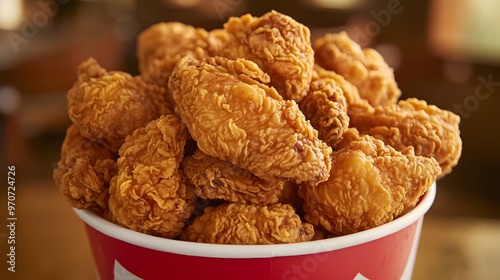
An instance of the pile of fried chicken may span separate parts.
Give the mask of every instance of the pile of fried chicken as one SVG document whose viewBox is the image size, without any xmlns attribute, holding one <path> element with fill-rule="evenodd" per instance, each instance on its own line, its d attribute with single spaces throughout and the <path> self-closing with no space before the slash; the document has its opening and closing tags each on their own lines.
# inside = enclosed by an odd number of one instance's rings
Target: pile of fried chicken
<svg viewBox="0 0 500 280">
<path fill-rule="evenodd" d="M 462 146 L 457 115 L 414 98 L 400 100 L 401 92 L 396 83 L 393 71 L 375 49 L 359 47 L 345 32 L 327 34 L 311 43 L 309 28 L 289 17 L 273 10 L 260 17 L 249 15 L 231 18 L 219 29 L 210 31 L 177 22 L 157 23 L 138 35 L 137 52 L 140 74 L 135 76 L 119 71 L 108 71 L 91 58 L 79 64 L 77 80 L 67 94 L 69 116 L 72 121 L 61 149 L 61 157 L 52 175 L 61 193 L 72 207 L 97 211 L 110 221 L 135 231 L 161 237 L 197 242 L 223 244 L 269 244 L 301 242 L 359 232 L 391 221 L 412 209 L 435 181 L 450 173 L 459 160 Z"/>
</svg>

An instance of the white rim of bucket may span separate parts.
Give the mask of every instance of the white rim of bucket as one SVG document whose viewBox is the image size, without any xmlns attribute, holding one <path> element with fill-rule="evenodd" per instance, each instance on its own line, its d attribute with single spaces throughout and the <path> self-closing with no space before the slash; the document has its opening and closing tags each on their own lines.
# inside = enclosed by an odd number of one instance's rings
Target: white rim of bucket
<svg viewBox="0 0 500 280">
<path fill-rule="evenodd" d="M 221 258 L 264 258 L 286 256 L 306 255 L 336 250 L 369 242 L 394 233 L 399 231 L 404 228 L 409 226 L 424 216 L 430 208 L 434 201 L 436 193 L 436 182 L 434 182 L 431 187 L 424 195 L 416 207 L 409 212 L 394 220 L 385 224 L 371 229 L 343 236 L 306 242 L 286 244 L 260 245 L 228 245 L 197 243 L 163 238 L 149 235 L 133 231 L 117 225 L 106 220 L 90 210 L 73 209 L 77 216 L 87 224 L 96 230 L 110 237 L 138 246 L 154 250 L 176 254 L 204 257 Z"/>
</svg>

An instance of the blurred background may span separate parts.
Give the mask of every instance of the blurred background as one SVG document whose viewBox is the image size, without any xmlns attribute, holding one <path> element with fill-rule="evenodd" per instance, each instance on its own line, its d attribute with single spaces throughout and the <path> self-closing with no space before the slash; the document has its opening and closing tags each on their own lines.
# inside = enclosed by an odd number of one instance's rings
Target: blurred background
<svg viewBox="0 0 500 280">
<path fill-rule="evenodd" d="M 376 48 L 395 70 L 396 79 L 402 91 L 402 98 L 417 97 L 461 116 L 461 135 L 464 143 L 461 160 L 451 174 L 439 181 L 436 201 L 427 215 L 415 271 L 415 279 L 499 279 L 493 265 L 500 263 L 500 244 L 490 236 L 500 233 L 500 209 L 498 205 L 500 194 L 496 172 L 500 169 L 500 126 L 498 111 L 500 100 L 500 2 L 495 0 L 428 0 L 422 1 L 400 0 L 321 0 L 265 1 L 233 0 L 153 0 L 149 1 L 119 0 L 0 0 L 0 75 L 1 195 L 1 221 L 5 221 L 7 166 L 16 166 L 17 264 L 18 272 L 5 275 L 25 278 L 32 273 L 36 273 L 36 279 L 92 279 L 94 275 L 92 260 L 82 225 L 59 195 L 52 179 L 52 169 L 58 158 L 65 130 L 70 125 L 66 105 L 66 92 L 76 80 L 76 66 L 88 57 L 95 57 L 105 69 L 138 73 L 135 51 L 136 35 L 152 24 L 163 21 L 178 21 L 208 29 L 220 28 L 229 17 L 249 13 L 259 16 L 273 9 L 290 16 L 309 27 L 313 40 L 327 32 L 345 31 L 362 46 Z M 7 230 L 2 225 L 0 232 L 0 276 L 5 272 Z"/>
</svg>

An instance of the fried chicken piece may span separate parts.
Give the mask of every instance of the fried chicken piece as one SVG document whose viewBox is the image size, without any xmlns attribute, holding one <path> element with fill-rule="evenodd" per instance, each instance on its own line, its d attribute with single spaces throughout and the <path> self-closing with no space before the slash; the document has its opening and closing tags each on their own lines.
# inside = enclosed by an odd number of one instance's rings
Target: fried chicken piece
<svg viewBox="0 0 500 280">
<path fill-rule="evenodd" d="M 327 71 L 316 66 L 308 94 L 300 103 L 300 109 L 311 123 L 314 128 L 318 130 L 318 137 L 330 146 L 334 146 L 337 142 L 341 140 L 344 133 L 348 128 L 349 124 L 349 118 L 347 114 L 347 103 L 343 91 L 352 89 L 347 86 L 347 82 L 339 75 L 331 71 Z"/>
<path fill-rule="evenodd" d="M 435 158 L 440 164 L 442 171 L 441 177 L 451 172 L 452 168 L 457 165 L 459 159 L 461 154 L 462 144 L 459 127 L 460 117 L 452 112 L 441 109 L 433 105 L 429 105 L 424 101 L 413 98 L 399 101 L 397 104 L 383 107 L 379 106 L 375 107 L 372 112 L 363 111 L 351 112 L 351 126 L 356 127 L 361 134 L 369 134 L 400 151 L 404 150 L 409 146 L 414 147 L 416 156 L 418 155 Z"/>
<path fill-rule="evenodd" d="M 309 241 L 313 238 L 314 234 L 313 226 L 300 220 L 300 217 L 295 214 L 294 210 L 290 205 L 284 204 L 275 204 L 266 206 L 231 203 L 226 203 L 215 207 L 207 207 L 202 215 L 196 218 L 193 223 L 186 228 L 180 236 L 181 240 L 205 243 L 247 245 L 274 244 L 291 243 Z"/>
<path fill-rule="evenodd" d="M 249 14 L 239 17 L 231 17 L 224 25 L 224 30 L 215 30 L 210 33 L 220 41 L 217 46 L 211 45 L 211 53 L 232 59 L 244 58 L 253 61 L 265 72 L 271 77 L 270 83 L 285 99 L 300 102 L 307 93 L 311 79 L 314 62 L 314 53 L 311 46 L 309 29 L 292 18 L 272 10 L 260 17 L 254 17 Z"/>
<path fill-rule="evenodd" d="M 275 89 L 266 85 L 270 78 L 254 63 L 244 59 L 232 60 L 220 57 L 211 57 L 201 61 L 186 56 L 179 63 L 170 78 L 169 87 L 176 103 L 176 111 L 181 117 L 200 150 L 209 155 L 231 163 L 250 172 L 267 181 L 279 179 L 301 182 L 307 181 L 313 184 L 326 180 L 329 173 L 331 148 L 317 138 L 317 133 L 306 119 L 294 101 L 282 99 Z"/>
<path fill-rule="evenodd" d="M 441 171 L 439 165 L 435 159 L 415 155 L 412 147 L 410 147 L 401 152 L 368 135 L 364 135 L 358 140 L 354 140 L 346 147 L 332 153 L 332 167 L 329 180 L 314 186 L 302 184 L 298 194 L 304 199 L 305 220 L 316 226 L 321 226 L 333 234 L 344 235 L 372 228 L 387 223 L 415 206 L 419 199 L 430 187 Z"/>
<path fill-rule="evenodd" d="M 148 72 L 151 64 L 155 61 L 161 61 L 163 65 L 162 70 L 163 73 L 171 73 L 173 69 L 179 60 L 186 55 L 192 55 L 196 57 L 201 58 L 205 56 L 205 50 L 208 50 L 211 38 L 205 29 L 195 27 L 178 22 L 163 22 L 152 25 L 140 33 L 137 42 L 137 56 L 139 64 L 139 70 L 143 73 Z M 215 40 L 210 44 L 216 44 Z M 164 81 L 165 85 L 169 81 Z"/>
<path fill-rule="evenodd" d="M 394 73 L 393 69 L 389 67 L 382 57 L 376 50 L 369 48 L 362 49 L 356 42 L 350 39 L 346 32 L 341 32 L 334 34 L 328 34 L 314 41 L 312 45 L 315 53 L 316 63 L 328 70 L 332 70 L 341 75 L 358 88 L 360 96 L 365 99 L 373 106 L 381 105 L 383 106 L 393 104 L 397 101 L 401 94 L 394 77 Z"/>
<path fill-rule="evenodd" d="M 172 114 L 168 114 L 148 123 L 147 126 L 136 129 L 125 141 L 119 151 L 118 165 L 119 169 L 118 175 L 112 179 L 110 189 L 109 207 L 114 218 L 119 224 L 136 231 L 148 234 L 170 238 L 177 236 L 185 226 L 185 220 L 189 218 L 194 208 L 194 202 L 195 196 L 194 189 L 188 182 L 179 169 L 184 152 L 184 146 L 189 136 L 185 127 L 181 122 L 179 118 Z"/>
<path fill-rule="evenodd" d="M 201 28 L 196 28 L 192 26 L 178 22 L 163 22 L 150 26 L 139 34 L 137 44 L 137 55 L 141 77 L 147 82 L 165 88 L 167 102 L 170 110 L 174 111 L 175 103 L 174 105 L 172 95 L 168 90 L 168 80 L 174 67 L 181 58 L 187 55 L 193 56 L 199 59 L 210 56 L 209 50 L 220 49 L 221 41 L 214 35 Z"/>
<path fill-rule="evenodd" d="M 165 89 L 146 83 L 139 77 L 133 77 L 126 73 L 118 71 L 108 72 L 97 63 L 94 59 L 90 58 L 78 66 L 78 80 L 67 93 L 69 117 L 76 125 L 83 136 L 93 141 L 99 141 L 107 148 L 116 152 L 122 144 L 126 136 L 130 134 L 137 128 L 145 125 L 150 121 L 169 111 L 165 97 Z"/>
<path fill-rule="evenodd" d="M 261 179 L 253 174 L 230 163 L 208 155 L 198 150 L 191 156 L 185 157 L 182 162 L 182 169 L 191 184 L 195 186 L 196 195 L 205 199 L 222 199 L 230 202 L 265 205 L 277 203 L 281 195 L 285 182 L 281 180 L 268 181 Z"/>
<path fill-rule="evenodd" d="M 108 193 L 109 183 L 112 177 L 116 174 L 118 169 L 116 163 L 117 155 L 104 147 L 100 143 L 91 141 L 83 137 L 75 125 L 71 125 L 66 131 L 66 135 L 61 148 L 61 157 L 53 171 L 53 178 L 60 192 L 67 201 L 74 207 L 79 209 L 88 208 L 98 208 L 105 209 L 108 205 Z"/>
</svg>

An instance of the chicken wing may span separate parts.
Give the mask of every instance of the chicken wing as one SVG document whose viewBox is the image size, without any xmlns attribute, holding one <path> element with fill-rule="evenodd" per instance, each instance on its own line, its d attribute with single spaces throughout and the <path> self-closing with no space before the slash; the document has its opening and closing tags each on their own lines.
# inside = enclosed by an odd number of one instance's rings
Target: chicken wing
<svg viewBox="0 0 500 280">
<path fill-rule="evenodd" d="M 182 240 L 205 243 L 249 245 L 291 243 L 309 241 L 314 237 L 314 229 L 312 225 L 301 221 L 299 216 L 296 215 L 293 208 L 289 205 L 285 204 L 275 204 L 266 206 L 230 203 L 226 203 L 215 207 L 208 206 L 202 215 L 195 218 L 194 222 L 185 229 L 180 237 Z"/>
<path fill-rule="evenodd" d="M 341 75 L 358 88 L 360 96 L 365 99 L 373 106 L 381 105 L 383 106 L 393 104 L 397 101 L 401 94 L 394 77 L 394 73 L 393 69 L 389 67 L 382 57 L 376 50 L 369 48 L 362 49 L 357 43 L 350 39 L 346 32 L 334 33 L 327 34 L 313 42 L 313 47 L 315 54 L 316 63 L 328 70 L 332 70 Z"/>
<path fill-rule="evenodd" d="M 71 125 L 67 130 L 66 135 L 61 148 L 61 157 L 56 166 L 53 172 L 53 178 L 60 192 L 63 196 L 73 207 L 81 209 L 86 208 L 95 208 L 106 209 L 108 205 L 108 193 L 109 183 L 112 177 L 116 175 L 118 169 L 116 163 L 117 155 L 104 147 L 100 143 L 91 141 L 83 137 L 75 125 Z"/>
<path fill-rule="evenodd" d="M 275 89 L 266 85 L 270 78 L 254 63 L 244 59 L 233 60 L 219 57 L 212 57 L 202 60 L 185 57 L 178 64 L 170 78 L 169 87 L 176 103 L 176 111 L 181 117 L 200 150 L 207 154 L 229 162 L 252 173 L 261 178 L 269 181 L 279 179 L 301 182 L 307 181 L 313 184 L 326 180 L 329 173 L 331 148 L 317 138 L 317 133 L 306 119 L 295 102 L 282 99 Z"/>
<path fill-rule="evenodd" d="M 122 225 L 136 231 L 168 238 L 172 238 L 180 234 L 185 225 L 185 220 L 189 218 L 194 208 L 195 195 L 193 186 L 190 185 L 179 169 L 180 163 L 183 157 L 185 144 L 188 137 L 187 130 L 178 117 L 168 114 L 148 123 L 147 126 L 136 129 L 132 135 L 128 136 L 119 151 L 118 165 L 119 169 L 118 175 L 112 178 L 110 189 L 109 206 L 112 218 Z"/>
<path fill-rule="evenodd" d="M 368 135 L 363 135 L 357 140 L 350 142 L 348 146 L 332 153 L 332 167 L 329 180 L 314 186 L 304 184 L 300 186 L 299 194 L 304 200 L 305 220 L 316 226 L 321 226 L 333 234 L 342 235 L 357 232 L 378 226 L 388 222 L 415 206 L 419 199 L 430 187 L 442 170 L 435 159 L 415 155 L 412 147 L 410 147 L 401 152 Z"/>
<path fill-rule="evenodd" d="M 140 77 L 133 77 L 126 73 L 117 71 L 113 72 L 108 72 L 98 64 L 95 60 L 91 58 L 82 63 L 78 68 L 78 80 L 67 93 L 69 117 L 76 125 L 83 136 L 91 140 L 100 142 L 107 148 L 113 151 L 118 151 L 126 136 L 130 134 L 137 128 L 145 125 L 150 121 L 156 119 L 161 115 L 169 112 L 164 89 L 144 82 Z"/>
</svg>

